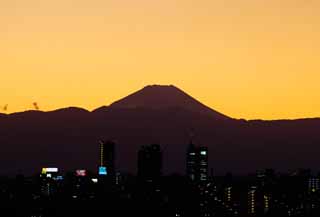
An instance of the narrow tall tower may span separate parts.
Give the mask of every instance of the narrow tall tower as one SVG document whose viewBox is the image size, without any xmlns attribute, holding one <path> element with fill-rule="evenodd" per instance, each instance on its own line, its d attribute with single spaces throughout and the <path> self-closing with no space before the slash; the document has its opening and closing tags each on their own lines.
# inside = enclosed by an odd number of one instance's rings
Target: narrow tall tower
<svg viewBox="0 0 320 217">
<path fill-rule="evenodd" d="M 105 141 L 101 140 L 99 141 L 100 147 L 100 158 L 99 167 L 101 168 L 105 168 L 105 175 L 112 176 L 116 175 L 115 174 L 115 143 L 112 141 Z"/>
<path fill-rule="evenodd" d="M 186 171 L 187 175 L 191 181 L 195 181 L 197 176 L 197 151 L 195 146 L 192 141 L 191 141 L 188 148 L 187 152 L 186 161 Z"/>
<path fill-rule="evenodd" d="M 208 180 L 208 148 L 203 146 L 195 146 L 192 141 L 191 141 L 187 150 L 186 163 L 186 171 L 187 175 L 191 181 L 198 182 L 204 182 Z"/>
</svg>

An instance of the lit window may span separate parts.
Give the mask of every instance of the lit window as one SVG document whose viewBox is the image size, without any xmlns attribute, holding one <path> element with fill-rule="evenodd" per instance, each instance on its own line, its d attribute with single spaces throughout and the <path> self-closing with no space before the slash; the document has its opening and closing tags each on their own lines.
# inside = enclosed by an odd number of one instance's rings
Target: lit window
<svg viewBox="0 0 320 217">
<path fill-rule="evenodd" d="M 205 151 L 201 151 L 201 155 L 207 155 L 207 152 Z"/>
</svg>

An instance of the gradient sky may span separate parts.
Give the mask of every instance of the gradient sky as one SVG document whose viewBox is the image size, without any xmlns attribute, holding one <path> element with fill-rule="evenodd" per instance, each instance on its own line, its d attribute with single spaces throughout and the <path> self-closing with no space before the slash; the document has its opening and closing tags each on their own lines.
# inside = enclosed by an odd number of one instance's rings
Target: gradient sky
<svg viewBox="0 0 320 217">
<path fill-rule="evenodd" d="M 149 84 L 174 84 L 209 106 L 227 115 L 237 118 L 256 119 L 256 118 L 269 119 L 320 117 L 320 0 L 53 0 L 0 0 L 0 107 L 9 104 L 7 113 L 32 109 L 32 102 L 38 102 L 41 110 L 51 110 L 62 107 L 77 106 L 91 110 L 102 105 L 107 105 L 120 98 Z"/>
</svg>

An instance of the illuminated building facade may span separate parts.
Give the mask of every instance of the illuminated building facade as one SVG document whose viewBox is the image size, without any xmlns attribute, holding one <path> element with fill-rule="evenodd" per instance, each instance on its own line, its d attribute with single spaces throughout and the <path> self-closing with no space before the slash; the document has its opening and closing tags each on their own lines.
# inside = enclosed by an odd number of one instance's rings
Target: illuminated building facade
<svg viewBox="0 0 320 217">
<path fill-rule="evenodd" d="M 270 211 L 271 201 L 271 194 L 269 194 L 265 193 L 263 197 L 264 201 L 263 200 L 264 204 L 264 212 L 265 214 L 269 212 Z"/>
<path fill-rule="evenodd" d="M 232 204 L 232 186 L 228 186 L 224 188 L 224 202 L 227 206 L 231 206 Z"/>
<path fill-rule="evenodd" d="M 273 202 L 273 193 L 272 189 L 276 186 L 274 186 L 275 178 L 274 170 L 272 169 L 265 169 L 263 170 L 258 170 L 256 174 L 257 184 L 259 191 L 259 196 L 258 200 L 260 204 L 261 204 L 259 208 L 263 209 L 263 212 L 259 210 L 261 212 L 265 214 L 267 214 L 272 210 Z"/>
<path fill-rule="evenodd" d="M 57 181 L 59 181 L 60 178 L 61 180 L 61 176 L 58 176 L 58 168 L 42 168 L 42 170 L 40 176 L 41 183 L 40 186 L 40 190 L 42 194 L 42 195 L 49 196 L 50 196 L 55 193 L 56 189 Z"/>
<path fill-rule="evenodd" d="M 186 168 L 187 176 L 188 176 L 190 180 L 197 182 L 203 182 L 208 181 L 208 148 L 206 147 L 200 146 L 202 147 L 197 147 L 192 143 L 190 143 L 190 144 L 187 151 L 186 162 Z"/>
<path fill-rule="evenodd" d="M 317 177 L 310 177 L 308 180 L 308 191 L 311 193 L 313 193 L 317 192 L 320 188 L 320 179 Z"/>
<path fill-rule="evenodd" d="M 310 213 L 314 212 L 314 210 L 316 210 L 320 208 L 319 193 L 320 184 L 319 177 L 314 176 L 310 176 L 308 179 L 308 189 L 309 201 L 307 206 Z"/>
<path fill-rule="evenodd" d="M 255 216 L 257 211 L 257 187 L 255 186 L 251 186 L 248 192 L 248 214 L 251 216 Z"/>
</svg>

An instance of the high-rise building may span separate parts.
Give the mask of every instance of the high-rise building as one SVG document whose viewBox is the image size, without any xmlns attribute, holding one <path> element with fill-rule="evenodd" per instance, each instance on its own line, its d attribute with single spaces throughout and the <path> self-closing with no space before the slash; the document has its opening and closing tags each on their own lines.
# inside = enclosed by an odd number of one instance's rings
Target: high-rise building
<svg viewBox="0 0 320 217">
<path fill-rule="evenodd" d="M 199 147 L 198 151 L 199 161 L 199 180 L 202 181 L 207 181 L 208 179 L 208 148 L 206 147 Z"/>
<path fill-rule="evenodd" d="M 186 170 L 187 176 L 191 179 L 189 180 L 195 181 L 197 176 L 197 167 L 198 162 L 197 157 L 197 151 L 195 145 L 192 143 L 190 143 L 190 144 L 187 151 L 186 162 L 187 163 L 186 168 L 187 172 Z"/>
<path fill-rule="evenodd" d="M 99 170 L 99 174 L 101 175 L 114 176 L 115 174 L 115 143 L 112 141 L 104 141 L 102 140 L 98 143 L 100 143 L 100 155 Z"/>
<path fill-rule="evenodd" d="M 251 216 L 255 216 L 257 212 L 257 188 L 256 186 L 252 186 L 249 188 L 248 195 L 248 214 Z"/>
<path fill-rule="evenodd" d="M 320 179 L 317 177 L 309 177 L 308 180 L 308 191 L 314 193 L 318 191 L 319 191 L 320 187 Z"/>
<path fill-rule="evenodd" d="M 50 196 L 55 193 L 57 185 L 56 180 L 57 182 L 58 168 L 42 168 L 41 174 L 40 175 L 40 179 L 41 193 L 46 196 Z"/>
<path fill-rule="evenodd" d="M 265 169 L 263 170 L 258 170 L 256 174 L 257 186 L 258 189 L 260 193 L 258 198 L 263 206 L 263 212 L 264 214 L 268 214 L 272 209 L 273 203 L 272 204 L 273 196 L 273 191 L 275 179 L 275 174 L 273 169 Z"/>
<path fill-rule="evenodd" d="M 142 146 L 139 151 L 138 154 L 138 176 L 143 179 L 149 181 L 153 181 L 161 176 L 162 172 L 162 152 L 160 146 L 161 145 L 155 144 L 152 145 Z"/>
<path fill-rule="evenodd" d="M 187 176 L 191 179 L 190 180 L 198 182 L 203 182 L 208 180 L 208 148 L 203 146 L 197 147 L 191 142 L 187 150 L 186 163 Z"/>
</svg>

